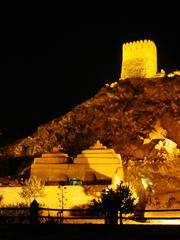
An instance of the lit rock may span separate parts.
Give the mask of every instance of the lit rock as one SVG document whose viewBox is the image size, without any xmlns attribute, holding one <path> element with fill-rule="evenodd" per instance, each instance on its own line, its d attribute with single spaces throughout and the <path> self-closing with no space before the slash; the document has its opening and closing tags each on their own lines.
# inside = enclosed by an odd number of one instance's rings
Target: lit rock
<svg viewBox="0 0 180 240">
<path fill-rule="evenodd" d="M 117 83 L 118 82 L 114 82 L 110 84 L 110 87 L 113 88 Z"/>
<path fill-rule="evenodd" d="M 166 73 L 165 74 L 165 70 L 161 69 L 161 71 L 157 73 L 156 73 L 155 77 L 157 78 L 162 77 L 164 77 Z"/>
<path fill-rule="evenodd" d="M 156 143 L 155 149 L 161 150 L 165 150 L 170 154 L 174 154 L 172 153 L 176 152 L 177 146 L 177 144 L 171 140 L 166 138 L 167 139 L 162 140 L 164 141 L 159 141 L 157 145 Z"/>
<path fill-rule="evenodd" d="M 152 140 L 157 139 L 165 139 L 166 135 L 167 135 L 167 131 L 161 127 L 159 120 L 158 120 L 155 125 L 154 127 L 154 131 L 153 129 L 149 134 L 149 138 L 145 138 L 143 144 L 147 144 L 151 142 Z"/>
<path fill-rule="evenodd" d="M 167 76 L 170 78 L 175 76 L 176 75 L 180 76 L 180 70 L 176 70 L 178 71 L 173 71 L 173 72 L 168 74 Z"/>
</svg>

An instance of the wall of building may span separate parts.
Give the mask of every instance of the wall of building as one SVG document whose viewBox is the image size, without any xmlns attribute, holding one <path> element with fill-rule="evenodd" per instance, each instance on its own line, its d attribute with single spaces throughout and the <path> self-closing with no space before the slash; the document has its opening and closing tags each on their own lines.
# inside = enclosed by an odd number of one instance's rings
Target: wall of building
<svg viewBox="0 0 180 240">
<path fill-rule="evenodd" d="M 94 198 L 95 197 L 91 195 L 87 195 L 84 191 L 84 188 L 81 186 L 64 186 L 60 188 L 57 187 L 59 186 L 45 186 L 44 193 L 42 196 L 36 198 L 36 199 L 41 206 L 48 208 L 60 209 L 62 206 L 61 201 L 62 203 L 62 196 L 64 199 L 63 209 L 70 209 L 74 207 L 81 206 L 81 205 L 89 203 L 90 200 Z M 2 202 L 3 206 L 11 204 L 15 204 L 24 202 L 25 203 L 24 199 L 20 197 L 19 193 L 22 191 L 22 187 L 1 187 L 1 195 L 3 195 L 3 199 Z M 62 193 L 62 189 L 63 187 L 63 191 Z"/>
<path fill-rule="evenodd" d="M 111 180 L 114 176 L 118 170 L 120 166 L 120 164 L 90 164 L 92 165 L 84 164 L 33 164 L 31 167 L 31 176 L 36 176 L 42 180 L 45 181 L 68 181 L 68 179 L 74 178 L 78 178 L 85 182 L 88 181 L 93 180 L 91 181 L 98 180 Z M 121 180 L 123 180 L 123 170 L 119 171 Z M 90 175 L 92 176 L 92 179 L 88 179 Z"/>
</svg>

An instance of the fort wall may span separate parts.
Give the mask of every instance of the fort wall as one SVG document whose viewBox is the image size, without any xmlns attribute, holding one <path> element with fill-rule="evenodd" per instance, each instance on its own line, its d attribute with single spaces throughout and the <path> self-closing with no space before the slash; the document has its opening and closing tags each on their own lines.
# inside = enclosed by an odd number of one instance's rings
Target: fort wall
<svg viewBox="0 0 180 240">
<path fill-rule="evenodd" d="M 156 46 L 154 42 L 150 40 L 139 40 L 141 41 L 137 41 L 126 43 L 125 42 L 122 46 L 122 58 L 121 75 L 120 79 L 127 79 L 125 78 L 135 77 L 150 78 L 155 76 L 157 72 L 157 51 Z"/>
</svg>

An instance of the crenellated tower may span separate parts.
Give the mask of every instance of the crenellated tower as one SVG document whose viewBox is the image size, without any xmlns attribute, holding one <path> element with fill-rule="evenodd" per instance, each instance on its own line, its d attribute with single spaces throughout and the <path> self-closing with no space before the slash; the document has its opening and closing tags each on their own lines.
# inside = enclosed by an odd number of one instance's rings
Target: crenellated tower
<svg viewBox="0 0 180 240">
<path fill-rule="evenodd" d="M 150 78 L 155 76 L 157 72 L 157 51 L 155 43 L 151 40 L 139 40 L 141 41 L 137 41 L 126 43 L 125 42 L 122 46 L 122 58 L 121 75 L 121 79 L 124 79 L 134 77 Z"/>
</svg>

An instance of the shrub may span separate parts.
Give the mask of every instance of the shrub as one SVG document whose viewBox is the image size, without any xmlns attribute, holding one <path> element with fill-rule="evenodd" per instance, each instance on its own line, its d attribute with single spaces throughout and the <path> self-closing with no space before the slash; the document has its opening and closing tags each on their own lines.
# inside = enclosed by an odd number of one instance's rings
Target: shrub
<svg viewBox="0 0 180 240">
<path fill-rule="evenodd" d="M 41 180 L 36 177 L 30 177 L 29 179 L 25 180 L 25 184 L 22 187 L 22 191 L 19 193 L 20 197 L 21 197 L 26 200 L 26 201 L 29 205 L 31 201 L 39 196 L 43 196 L 44 192 L 44 184 Z"/>
<path fill-rule="evenodd" d="M 118 210 L 120 213 L 120 220 L 122 225 L 122 214 L 133 213 L 135 206 L 138 201 L 138 199 L 136 195 L 135 194 L 134 189 L 128 184 L 121 182 L 115 189 L 107 187 L 106 189 L 102 190 L 100 197 L 97 199 L 93 199 L 89 205 L 89 208 L 94 210 L 94 212 L 95 212 L 101 216 L 103 216 L 107 219 L 109 223 L 116 224 L 117 224 L 118 218 Z"/>
</svg>

